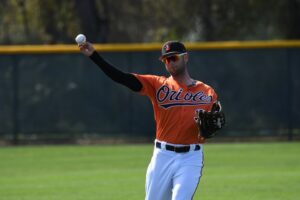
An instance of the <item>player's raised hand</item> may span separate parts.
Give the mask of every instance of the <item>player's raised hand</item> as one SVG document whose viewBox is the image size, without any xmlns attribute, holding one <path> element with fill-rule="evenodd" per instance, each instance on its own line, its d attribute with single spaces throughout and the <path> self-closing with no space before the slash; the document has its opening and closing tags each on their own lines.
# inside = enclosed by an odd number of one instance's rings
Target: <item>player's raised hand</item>
<svg viewBox="0 0 300 200">
<path fill-rule="evenodd" d="M 82 44 L 78 44 L 79 47 L 81 52 L 85 55 L 87 56 L 91 56 L 95 50 L 92 44 L 88 42 L 86 42 Z"/>
</svg>

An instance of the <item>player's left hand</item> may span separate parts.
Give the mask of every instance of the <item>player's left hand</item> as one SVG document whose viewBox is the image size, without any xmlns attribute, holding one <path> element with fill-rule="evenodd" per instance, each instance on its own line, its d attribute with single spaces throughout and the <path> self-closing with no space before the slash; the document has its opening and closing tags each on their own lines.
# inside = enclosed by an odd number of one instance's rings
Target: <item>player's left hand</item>
<svg viewBox="0 0 300 200">
<path fill-rule="evenodd" d="M 219 101 L 216 101 L 213 105 L 211 111 L 207 112 L 208 111 L 198 110 L 196 112 L 195 120 L 199 128 L 201 136 L 205 138 L 211 138 L 215 136 L 216 135 L 216 131 L 219 130 L 224 127 L 225 123 L 225 115 L 222 109 L 221 105 Z"/>
</svg>

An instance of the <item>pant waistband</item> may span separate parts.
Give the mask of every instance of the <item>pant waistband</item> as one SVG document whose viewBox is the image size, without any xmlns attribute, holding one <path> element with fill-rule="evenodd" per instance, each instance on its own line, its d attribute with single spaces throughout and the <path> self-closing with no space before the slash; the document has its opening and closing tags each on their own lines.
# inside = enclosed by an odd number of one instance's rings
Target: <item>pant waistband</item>
<svg viewBox="0 0 300 200">
<path fill-rule="evenodd" d="M 199 144 L 193 145 L 176 146 L 168 144 L 165 144 L 165 149 L 171 151 L 178 153 L 185 153 L 191 151 L 197 151 L 201 149 L 201 146 Z M 157 141 L 155 143 L 156 148 L 162 149 L 163 147 L 162 143 Z M 193 147 L 195 148 L 192 148 Z"/>
</svg>

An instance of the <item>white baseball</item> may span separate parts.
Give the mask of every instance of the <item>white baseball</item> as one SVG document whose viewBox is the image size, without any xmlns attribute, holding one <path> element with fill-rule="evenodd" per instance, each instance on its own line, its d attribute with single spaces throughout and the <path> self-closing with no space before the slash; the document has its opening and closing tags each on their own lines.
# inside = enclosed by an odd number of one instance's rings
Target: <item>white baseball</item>
<svg viewBox="0 0 300 200">
<path fill-rule="evenodd" d="M 75 41 L 76 41 L 78 45 L 80 45 L 86 42 L 86 36 L 82 34 L 78 34 L 75 39 Z"/>
</svg>

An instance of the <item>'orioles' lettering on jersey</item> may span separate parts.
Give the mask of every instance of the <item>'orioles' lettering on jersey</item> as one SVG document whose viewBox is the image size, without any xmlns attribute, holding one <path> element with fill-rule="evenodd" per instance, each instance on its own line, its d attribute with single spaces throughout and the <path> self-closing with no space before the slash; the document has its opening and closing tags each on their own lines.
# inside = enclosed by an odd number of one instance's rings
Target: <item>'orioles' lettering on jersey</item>
<svg viewBox="0 0 300 200">
<path fill-rule="evenodd" d="M 177 144 L 189 144 L 202 143 L 205 141 L 201 138 L 199 138 L 199 131 L 197 125 L 194 120 L 196 110 L 200 109 L 208 111 L 211 109 L 213 102 L 217 100 L 217 95 L 211 87 L 199 81 L 192 87 L 188 87 L 185 85 L 176 81 L 171 77 L 166 78 L 162 76 L 133 74 L 139 79 L 143 86 L 140 93 L 149 97 L 152 103 L 156 125 L 156 139 L 170 143 Z"/>
<path fill-rule="evenodd" d="M 159 105 L 164 108 L 169 108 L 175 106 L 192 106 L 204 104 L 210 104 L 212 100 L 212 96 L 208 96 L 202 91 L 198 91 L 200 92 L 193 93 L 189 91 L 185 93 L 183 93 L 183 89 L 181 88 L 177 91 L 172 90 L 166 85 L 164 85 L 159 88 L 157 92 L 156 97 L 157 100 Z"/>
</svg>

